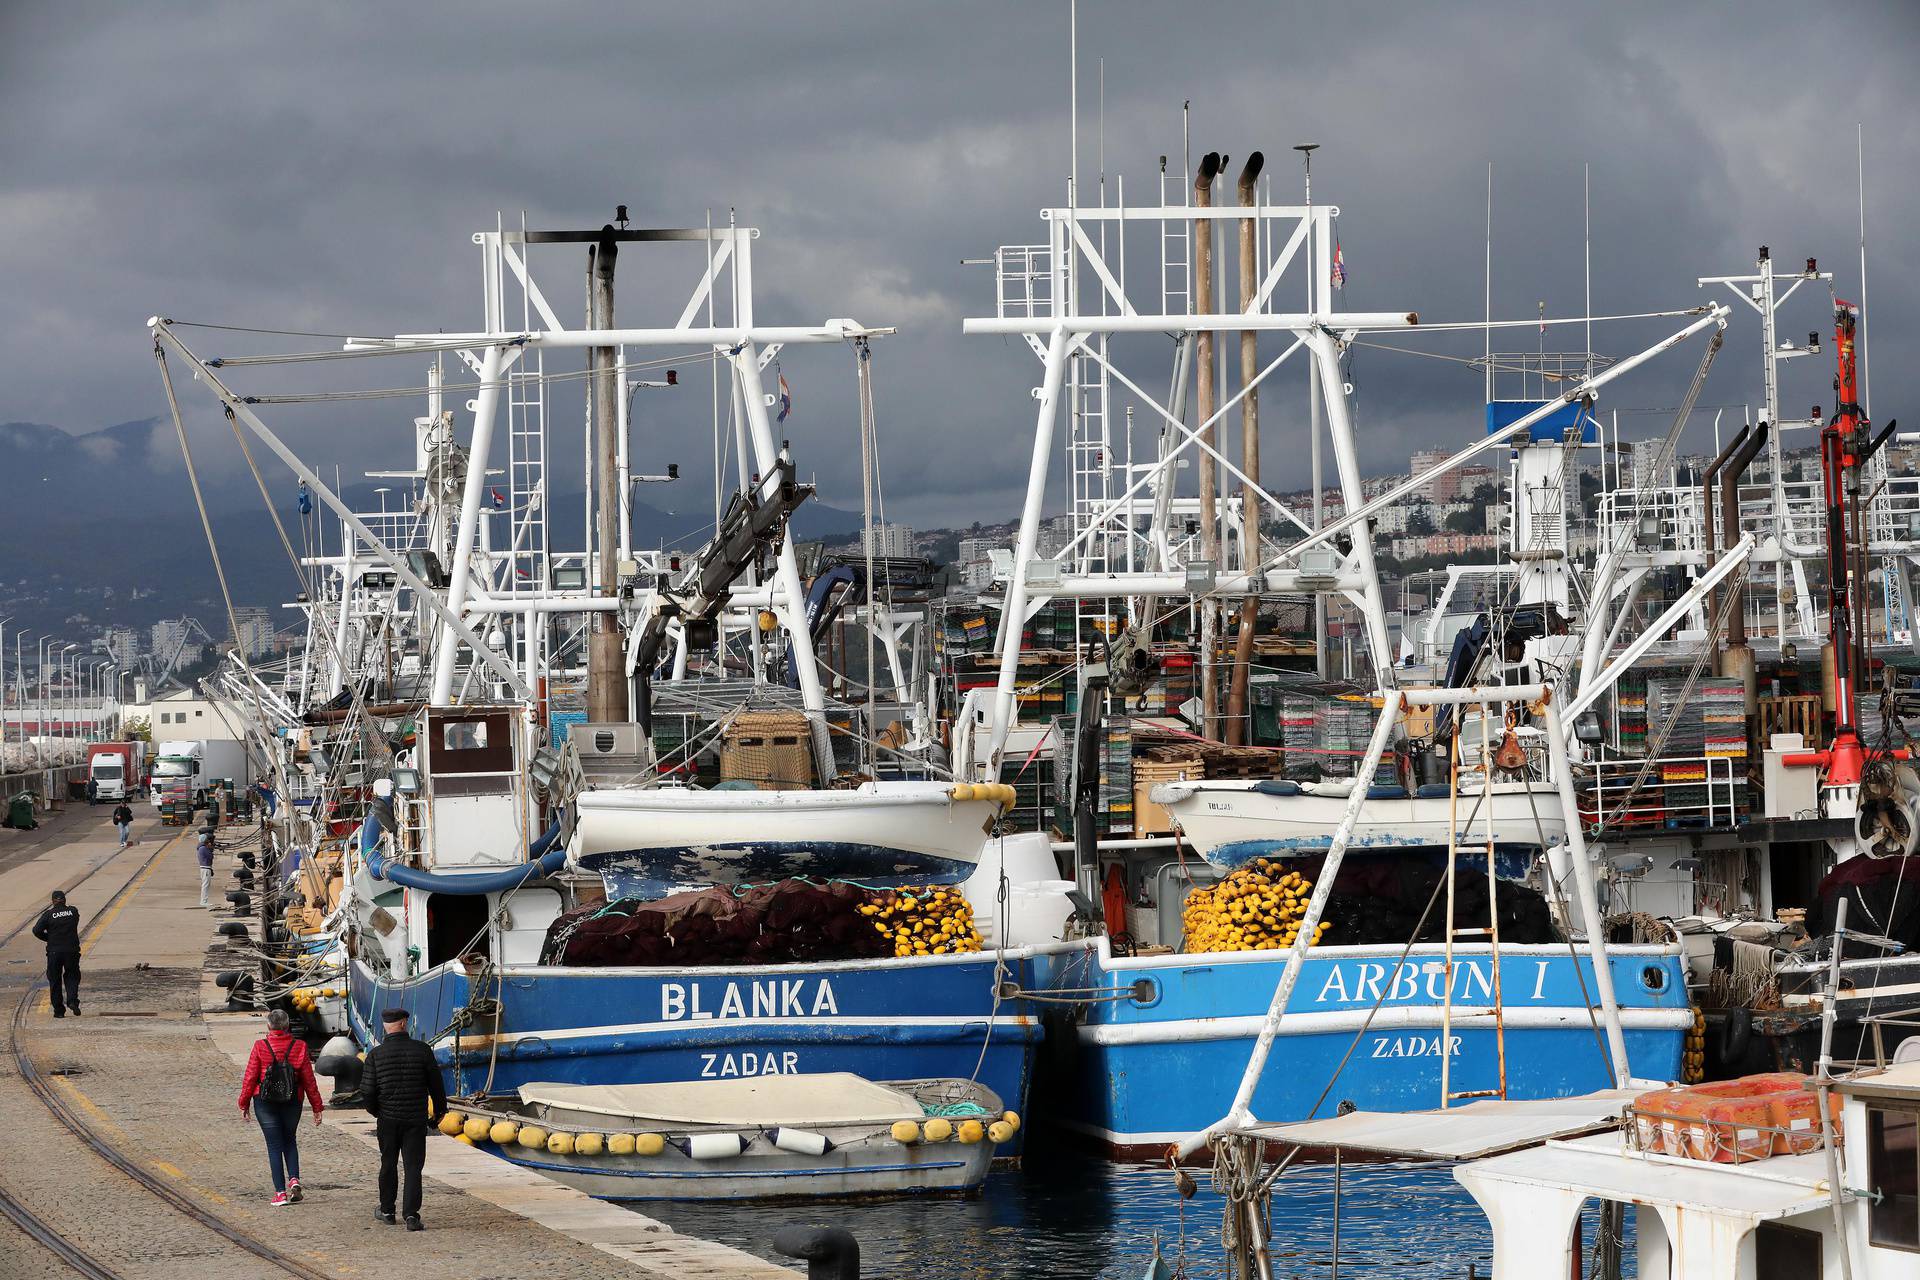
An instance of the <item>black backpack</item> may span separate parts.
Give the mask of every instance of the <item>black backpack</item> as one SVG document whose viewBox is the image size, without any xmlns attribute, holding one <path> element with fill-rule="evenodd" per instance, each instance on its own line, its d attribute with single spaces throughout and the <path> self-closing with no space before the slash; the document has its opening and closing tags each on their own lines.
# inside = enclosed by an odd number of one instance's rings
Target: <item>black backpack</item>
<svg viewBox="0 0 1920 1280">
<path fill-rule="evenodd" d="M 258 1092 L 260 1099 L 271 1103 L 282 1104 L 296 1102 L 299 1096 L 299 1081 L 289 1057 L 284 1059 L 274 1055 L 272 1042 L 267 1040 L 271 1061 L 263 1070 Z"/>
</svg>

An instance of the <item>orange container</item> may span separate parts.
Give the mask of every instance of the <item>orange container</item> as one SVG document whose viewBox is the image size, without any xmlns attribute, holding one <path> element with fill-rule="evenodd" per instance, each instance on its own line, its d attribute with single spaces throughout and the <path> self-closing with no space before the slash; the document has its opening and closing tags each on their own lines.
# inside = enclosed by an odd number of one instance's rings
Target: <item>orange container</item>
<svg viewBox="0 0 1920 1280">
<path fill-rule="evenodd" d="M 1640 1149 L 1709 1162 L 1735 1163 L 1816 1149 L 1820 1142 L 1818 1098 L 1808 1087 L 1808 1078 L 1798 1073 L 1765 1073 L 1735 1080 L 1652 1092 L 1635 1100 L 1635 1139 Z"/>
</svg>

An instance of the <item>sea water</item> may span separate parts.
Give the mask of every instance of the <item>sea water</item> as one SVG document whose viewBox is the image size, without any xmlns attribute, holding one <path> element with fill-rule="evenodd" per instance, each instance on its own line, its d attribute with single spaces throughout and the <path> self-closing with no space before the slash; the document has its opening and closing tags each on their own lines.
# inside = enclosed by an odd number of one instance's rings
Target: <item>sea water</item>
<svg viewBox="0 0 1920 1280">
<path fill-rule="evenodd" d="M 993 1174 L 977 1199 L 917 1198 L 878 1202 L 793 1202 L 756 1205 L 649 1202 L 633 1206 L 679 1230 L 783 1261 L 770 1248 L 774 1232 L 789 1224 L 840 1226 L 859 1240 L 863 1276 L 884 1280 L 1016 1280 L 1029 1276 L 1065 1280 L 1137 1280 L 1146 1274 L 1156 1237 L 1168 1266 L 1198 1280 L 1225 1276 L 1219 1242 L 1224 1204 L 1205 1169 L 1193 1169 L 1200 1190 L 1182 1202 L 1165 1167 L 1117 1165 L 1081 1152 L 1034 1143 L 1022 1169 Z M 1339 1172 L 1339 1275 L 1397 1280 L 1465 1280 L 1472 1266 L 1483 1280 L 1491 1273 L 1491 1231 L 1474 1202 L 1445 1164 L 1348 1164 Z M 1336 1175 L 1332 1164 L 1295 1165 L 1275 1184 L 1272 1255 L 1275 1280 L 1331 1276 Z M 1590 1202 L 1581 1239 L 1593 1241 L 1598 1213 Z M 1630 1214 L 1623 1275 L 1635 1276 Z"/>
</svg>

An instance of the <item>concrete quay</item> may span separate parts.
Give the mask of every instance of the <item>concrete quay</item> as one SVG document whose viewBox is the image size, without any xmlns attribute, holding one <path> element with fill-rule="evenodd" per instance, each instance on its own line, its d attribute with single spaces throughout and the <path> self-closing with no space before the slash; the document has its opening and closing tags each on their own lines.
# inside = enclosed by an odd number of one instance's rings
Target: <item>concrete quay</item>
<svg viewBox="0 0 1920 1280">
<path fill-rule="evenodd" d="M 793 1280 L 797 1273 L 731 1247 L 690 1237 L 641 1214 L 603 1203 L 437 1134 L 429 1139 L 423 1233 L 385 1226 L 374 1219 L 377 1158 L 371 1119 L 358 1111 L 328 1111 L 320 1126 L 305 1117 L 299 1134 L 304 1202 L 273 1209 L 260 1130 L 235 1109 L 246 1052 L 265 1028 L 261 1015 L 228 1013 L 211 974 L 234 963 L 214 931 L 226 913 L 200 910 L 192 835 L 159 825 L 150 805 L 136 805 L 135 846 L 119 852 L 106 807 L 69 806 L 36 832 L 0 831 L 0 1012 L 14 1018 L 12 1047 L 0 1073 L 0 1198 L 14 1205 L 97 1264 L 94 1272 L 64 1260 L 9 1216 L 0 1216 L 0 1276 L 30 1280 L 86 1274 L 136 1280 L 220 1280 L 291 1274 L 340 1279 L 404 1275 L 410 1280 L 565 1280 L 622 1276 Z M 55 1021 L 42 991 L 44 952 L 25 927 L 55 888 L 64 888 L 85 919 L 81 1017 Z M 73 1126 L 133 1166 L 118 1169 Z M 215 895 L 233 883 L 221 865 Z M 769 1235 L 787 1219 L 770 1214 Z"/>
</svg>

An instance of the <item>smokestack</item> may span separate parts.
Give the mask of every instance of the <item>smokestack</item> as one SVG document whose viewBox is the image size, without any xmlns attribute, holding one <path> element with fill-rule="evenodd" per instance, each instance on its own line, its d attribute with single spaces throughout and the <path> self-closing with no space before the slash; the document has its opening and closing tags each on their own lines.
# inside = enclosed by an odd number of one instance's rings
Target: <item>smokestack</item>
<svg viewBox="0 0 1920 1280">
<path fill-rule="evenodd" d="M 1725 645 L 1721 653 L 1720 675 L 1742 679 L 1747 715 L 1757 712 L 1756 667 L 1753 652 L 1747 643 L 1744 615 L 1745 603 L 1744 573 L 1728 586 L 1731 593 Z M 1720 478 L 1721 494 L 1722 542 L 1727 549 L 1733 547 L 1739 538 L 1738 487 L 1740 479 L 1768 440 L 1769 423 L 1761 422 L 1724 468 Z"/>
<path fill-rule="evenodd" d="M 1747 440 L 1751 432 L 1751 426 L 1743 426 L 1708 465 L 1701 477 L 1702 492 L 1701 537 L 1704 567 L 1710 569 L 1716 560 L 1714 509 L 1715 495 L 1715 481 L 1719 473 Z M 1709 594 L 1707 615 L 1709 619 L 1717 616 L 1718 590 Z"/>
<path fill-rule="evenodd" d="M 1260 507 L 1256 487 L 1260 477 L 1260 446 L 1258 420 L 1258 391 L 1252 387 L 1257 374 L 1257 333 L 1251 329 L 1240 333 L 1240 381 L 1244 392 L 1241 411 L 1242 469 L 1247 478 L 1242 487 L 1242 571 L 1253 573 L 1260 562 Z M 1248 711 L 1248 688 L 1260 600 L 1252 591 L 1242 599 L 1226 716 L 1225 741 L 1231 745 L 1244 745 L 1251 738 Z M 1265 158 L 1257 149 L 1247 159 L 1237 184 L 1238 204 L 1250 214 L 1239 220 L 1238 269 L 1239 309 L 1244 312 L 1252 305 L 1257 285 L 1257 220 L 1251 213 L 1257 202 L 1257 183 Z"/>
<path fill-rule="evenodd" d="M 1213 740 L 1219 737 L 1218 699 L 1214 668 L 1218 605 L 1211 597 L 1201 600 L 1201 667 L 1203 736 Z M 1217 407 L 1214 333 L 1201 329 L 1196 336 L 1196 411 L 1200 421 L 1207 424 L 1200 432 L 1200 440 L 1209 448 L 1216 447 L 1217 427 L 1210 421 Z M 1216 477 L 1213 456 L 1202 448 L 1197 461 L 1202 557 L 1217 569 L 1220 564 L 1216 496 Z M 1194 314 L 1213 314 L 1213 222 L 1207 218 L 1193 221 Z M 1225 161 L 1218 152 L 1207 152 L 1194 175 L 1194 207 L 1205 209 L 1212 206 L 1212 186 Z"/>
</svg>

